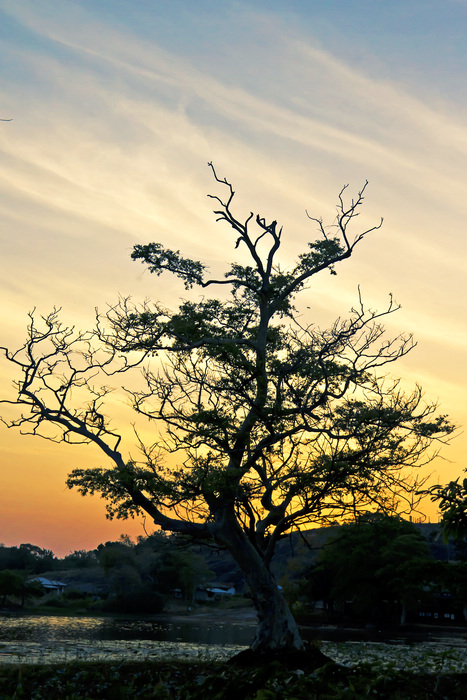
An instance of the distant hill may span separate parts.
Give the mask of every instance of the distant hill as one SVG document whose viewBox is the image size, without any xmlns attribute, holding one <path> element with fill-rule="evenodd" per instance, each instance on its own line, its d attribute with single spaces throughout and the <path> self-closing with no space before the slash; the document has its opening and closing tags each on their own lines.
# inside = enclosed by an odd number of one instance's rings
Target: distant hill
<svg viewBox="0 0 467 700">
<path fill-rule="evenodd" d="M 341 526 L 337 525 L 328 527 L 316 528 L 301 532 L 295 532 L 278 542 L 274 559 L 271 567 L 278 581 L 286 573 L 293 559 L 308 560 L 312 562 L 317 560 L 320 552 L 329 540 L 337 537 Z M 219 582 L 232 583 L 239 592 L 245 588 L 245 582 L 241 571 L 230 554 L 226 552 L 212 552 L 205 555 L 210 569 L 214 572 Z M 443 541 L 440 526 L 436 523 L 414 523 L 428 543 L 433 559 L 445 561 L 455 558 L 455 546 L 452 540 L 446 545 Z"/>
</svg>

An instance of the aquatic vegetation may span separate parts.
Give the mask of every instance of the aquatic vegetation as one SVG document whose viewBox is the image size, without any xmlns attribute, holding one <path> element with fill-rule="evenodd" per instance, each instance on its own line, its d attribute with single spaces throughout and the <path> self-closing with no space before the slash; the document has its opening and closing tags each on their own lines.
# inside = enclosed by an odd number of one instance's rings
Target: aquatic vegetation
<svg viewBox="0 0 467 700">
<path fill-rule="evenodd" d="M 100 640 L 86 641 L 82 640 L 78 642 L 52 641 L 48 642 L 17 641 L 7 642 L 0 645 L 0 664 L 42 664 L 71 663 L 77 661 L 95 662 L 100 661 L 116 661 L 120 662 L 136 660 L 175 662 L 190 660 L 201 662 L 224 662 L 246 647 L 236 645 L 200 644 L 177 641 L 177 642 L 145 640 Z M 369 664 L 376 668 L 391 668 L 413 672 L 434 673 L 467 673 L 467 649 L 462 639 L 448 643 L 444 641 L 419 643 L 415 644 L 391 644 L 380 642 L 321 642 L 320 646 L 323 653 L 338 664 L 348 668 Z"/>
<path fill-rule="evenodd" d="M 290 671 L 276 661 L 252 668 L 243 668 L 222 662 L 186 660 L 174 661 L 75 662 L 53 665 L 5 665 L 0 667 L 0 700 L 81 700 L 92 698 L 96 700 L 127 700 L 131 698 L 170 700 L 227 700 L 241 697 L 245 700 L 357 700 L 364 697 L 376 697 L 391 700 L 426 700 L 443 698 L 447 700 L 464 700 L 467 674 L 437 674 L 415 673 L 388 668 L 384 671 L 369 664 L 351 667 L 331 663 L 311 673 L 299 668 Z"/>
<path fill-rule="evenodd" d="M 332 661 L 318 670 L 299 665 L 286 667 L 278 660 L 247 668 L 229 663 L 230 658 L 247 647 L 233 644 L 204 644 L 180 641 L 157 641 L 153 639 L 101 639 L 95 633 L 99 628 L 98 622 L 81 619 L 81 636 L 74 636 L 75 628 L 67 628 L 62 618 L 42 628 L 37 619 L 31 627 L 29 618 L 22 618 L 15 628 L 15 620 L 5 621 L 4 635 L 0 648 L 0 700 L 71 700 L 88 699 L 123 700 L 137 698 L 160 698 L 164 700 L 244 700 L 337 700 L 341 698 L 349 700 L 365 697 L 387 698 L 391 700 L 464 699 L 467 683 L 467 649 L 464 638 L 456 637 L 411 644 L 364 641 L 320 642 L 321 649 Z M 86 624 L 91 631 L 86 637 L 83 628 Z M 41 631 L 37 638 L 27 636 L 31 631 L 36 634 Z M 181 629 L 174 625 L 176 635 L 181 634 Z"/>
<path fill-rule="evenodd" d="M 343 642 L 337 643 L 321 642 L 322 651 L 328 656 L 343 666 L 352 667 L 364 664 L 370 664 L 375 668 L 391 668 L 413 672 L 431 673 L 458 673 L 467 672 L 467 650 L 463 640 L 458 640 L 462 643 L 457 646 L 439 642 L 426 642 L 414 644 L 393 644 L 373 642 Z"/>
<path fill-rule="evenodd" d="M 103 661 L 150 660 L 178 661 L 188 659 L 205 661 L 216 660 L 227 660 L 245 647 L 226 645 L 210 645 L 179 642 L 163 642 L 147 640 L 138 641 L 128 640 L 96 640 L 91 642 L 70 643 L 58 642 L 41 643 L 35 642 L 13 642 L 4 644 L 0 650 L 0 663 L 33 664 L 52 664 L 79 661 Z"/>
</svg>

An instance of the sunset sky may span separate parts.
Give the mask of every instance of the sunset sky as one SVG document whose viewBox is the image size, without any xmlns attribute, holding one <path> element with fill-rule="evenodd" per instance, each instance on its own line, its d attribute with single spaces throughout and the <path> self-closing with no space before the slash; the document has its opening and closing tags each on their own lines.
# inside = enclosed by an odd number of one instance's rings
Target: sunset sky
<svg viewBox="0 0 467 700">
<path fill-rule="evenodd" d="M 235 210 L 242 219 L 252 210 L 284 224 L 283 265 L 292 261 L 316 232 L 305 211 L 332 224 L 338 192 L 347 182 L 352 196 L 369 180 L 365 204 L 354 230 L 374 225 L 384 216 L 384 227 L 364 240 L 354 257 L 337 268 L 337 275 L 316 278 L 304 301 L 308 321 L 326 326 L 357 302 L 358 286 L 368 307 L 384 309 L 390 292 L 403 308 L 386 323 L 390 334 L 413 332 L 419 346 L 390 370 L 410 388 L 417 381 L 462 430 L 432 468 L 434 480 L 445 482 L 463 473 L 467 442 L 467 326 L 467 0 L 286 0 L 108 0 L 0 0 L 0 118 L 13 120 L 0 123 L 0 345 L 19 346 L 24 339 L 28 311 L 35 307 L 43 314 L 60 305 L 63 322 L 92 328 L 95 306 L 103 309 L 120 295 L 157 299 L 174 306 L 184 289 L 169 278 L 151 276 L 129 258 L 133 245 L 155 240 L 219 269 L 233 257 L 230 232 L 215 222 L 208 193 L 219 194 L 206 163 L 213 160 L 219 174 L 228 177 L 237 192 Z M 108 523 L 100 498 L 83 498 L 65 488 L 65 477 L 73 467 L 106 465 L 105 459 L 91 448 L 73 448 L 27 437 L 0 426 L 0 541 L 9 546 L 28 541 L 63 555 L 75 549 L 89 549 L 122 533 L 144 534 L 142 521 Z M 0 362 L 0 393 L 6 397 L 13 377 L 7 362 Z"/>
</svg>

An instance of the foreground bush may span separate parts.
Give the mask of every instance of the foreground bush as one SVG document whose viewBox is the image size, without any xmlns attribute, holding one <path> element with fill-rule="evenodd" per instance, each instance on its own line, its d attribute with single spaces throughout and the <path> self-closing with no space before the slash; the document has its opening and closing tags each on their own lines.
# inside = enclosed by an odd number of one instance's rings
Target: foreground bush
<svg viewBox="0 0 467 700">
<path fill-rule="evenodd" d="M 241 698 L 245 700 L 331 700 L 374 697 L 398 700 L 424 700 L 444 698 L 451 700 L 464 700 L 467 683 L 467 674 L 454 674 L 442 676 L 423 674 L 417 675 L 400 671 L 375 669 L 368 665 L 352 669 L 331 663 L 313 672 L 305 672 L 301 669 L 291 670 L 276 662 L 253 668 L 244 668 L 224 663 L 211 663 L 123 662 L 119 664 L 109 663 L 75 663 L 51 666 L 0 666 L 0 700 L 64 700 L 92 699 L 119 700 L 134 698 L 172 700 L 225 700 Z"/>
</svg>

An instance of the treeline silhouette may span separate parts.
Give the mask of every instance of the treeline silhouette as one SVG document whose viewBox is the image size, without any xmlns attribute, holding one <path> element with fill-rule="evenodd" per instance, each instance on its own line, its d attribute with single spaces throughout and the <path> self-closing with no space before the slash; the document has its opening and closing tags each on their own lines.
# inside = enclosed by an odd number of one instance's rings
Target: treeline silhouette
<svg viewBox="0 0 467 700">
<path fill-rule="evenodd" d="M 276 574 L 298 619 L 319 619 L 334 623 L 356 622 L 378 626 L 387 623 L 410 622 L 464 624 L 467 607 L 467 548 L 464 542 L 443 542 L 438 526 L 417 524 L 381 514 L 370 514 L 352 523 L 296 533 L 280 542 L 273 566 Z M 128 536 L 103 543 L 93 550 L 77 550 L 60 559 L 51 551 L 28 543 L 13 547 L 0 546 L 0 605 L 14 607 L 39 597 L 35 605 L 72 609 L 134 613 L 159 613 L 175 601 L 188 606 L 196 605 L 198 592 L 217 586 L 234 588 L 238 594 L 249 596 L 242 573 L 229 553 L 189 542 L 179 536 L 157 533 L 133 542 Z M 66 585 L 64 591 L 50 591 L 46 594 L 33 580 L 41 576 Z"/>
<path fill-rule="evenodd" d="M 214 579 L 215 575 L 208 567 L 206 554 L 202 555 L 199 550 L 176 537 L 158 533 L 145 538 L 139 538 L 135 544 L 128 536 L 123 536 L 117 541 L 109 541 L 101 544 L 94 550 L 77 550 L 62 558 L 55 557 L 52 551 L 29 544 L 23 544 L 13 547 L 0 546 L 0 601 L 5 606 L 8 600 L 13 607 L 18 596 L 19 581 L 30 581 L 41 577 L 52 585 L 44 600 L 47 605 L 61 608 L 78 606 L 97 611 L 142 612 L 159 612 L 163 609 L 165 599 L 176 595 L 180 600 L 191 601 L 197 586 Z M 58 584 L 65 584 L 64 591 L 58 589 Z M 52 587 L 57 583 L 57 591 Z"/>
</svg>

